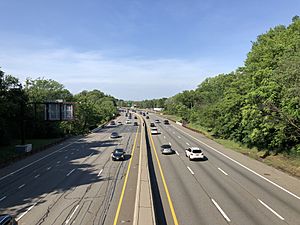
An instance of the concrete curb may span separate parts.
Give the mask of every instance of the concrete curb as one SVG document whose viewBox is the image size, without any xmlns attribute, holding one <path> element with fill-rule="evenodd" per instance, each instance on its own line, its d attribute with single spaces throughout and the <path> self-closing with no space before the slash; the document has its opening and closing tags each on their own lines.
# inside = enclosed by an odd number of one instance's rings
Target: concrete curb
<svg viewBox="0 0 300 225">
<path fill-rule="evenodd" d="M 136 199 L 134 215 L 133 225 L 151 225 L 151 224 L 155 225 L 156 223 L 152 196 L 152 192 L 149 173 L 147 155 L 147 150 L 145 132 L 144 119 L 140 116 L 143 125 L 141 127 L 141 136 L 139 164 L 138 178 L 137 185 Z"/>
</svg>

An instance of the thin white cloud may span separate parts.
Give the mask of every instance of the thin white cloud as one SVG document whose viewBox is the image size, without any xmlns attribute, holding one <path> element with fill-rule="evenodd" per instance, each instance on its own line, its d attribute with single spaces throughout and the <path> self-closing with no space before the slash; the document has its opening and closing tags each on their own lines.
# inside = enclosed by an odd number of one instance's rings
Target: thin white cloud
<svg viewBox="0 0 300 225">
<path fill-rule="evenodd" d="M 95 51 L 91 52 L 81 52 L 66 48 L 43 48 L 41 49 L 3 48 L 0 53 L 0 59 L 2 70 L 9 74 L 13 74 L 23 81 L 28 77 L 34 78 L 41 77 L 50 78 L 58 81 L 64 84 L 71 92 L 76 93 L 85 89 L 99 89 L 118 98 L 127 99 L 144 99 L 170 96 L 186 89 L 191 89 L 195 87 L 208 76 L 216 75 L 221 72 L 223 68 L 218 69 L 217 64 L 208 61 L 202 60 L 166 59 L 154 59 L 132 58 L 119 59 L 107 57 L 100 52 Z"/>
</svg>

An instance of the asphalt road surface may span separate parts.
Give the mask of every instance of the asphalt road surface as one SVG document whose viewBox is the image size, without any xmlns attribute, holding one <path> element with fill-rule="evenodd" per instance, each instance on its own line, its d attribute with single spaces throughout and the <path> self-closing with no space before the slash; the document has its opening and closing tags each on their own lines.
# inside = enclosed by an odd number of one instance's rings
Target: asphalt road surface
<svg viewBox="0 0 300 225">
<path fill-rule="evenodd" d="M 267 225 L 287 224 L 300 225 L 300 181 L 268 166 L 245 156 L 227 149 L 199 134 L 171 122 L 171 125 L 156 124 L 161 134 L 151 136 L 149 131 L 149 143 L 157 187 L 153 196 L 156 205 L 158 197 L 160 206 L 156 208 L 157 224 L 162 225 L 167 224 L 200 225 L 204 224 Z M 57 146 L 31 156 L 12 165 L 0 170 L 0 212 L 14 214 L 21 225 L 49 224 L 132 224 L 135 203 L 140 134 L 141 126 L 135 126 L 131 125 L 109 126 L 85 137 L 70 139 Z M 185 155 L 185 148 L 195 146 L 202 148 L 206 159 L 201 161 L 190 161 Z M 126 149 L 126 157 L 124 161 L 116 162 L 111 160 L 111 153 L 117 146 Z M 169 142 L 176 153 L 172 155 L 161 155 L 160 146 Z M 110 134 L 115 130 L 123 137 L 116 139 L 111 139 Z M 148 125 L 156 119 L 163 121 L 160 117 L 151 113 Z M 120 117 L 116 120 L 125 123 L 125 117 Z"/>
<path fill-rule="evenodd" d="M 124 125 L 109 126 L 96 132 L 84 137 L 69 140 L 61 144 L 50 149 L 31 156 L 4 169 L 0 170 L 0 212 L 15 215 L 20 225 L 47 224 L 113 224 L 122 189 L 127 168 L 130 161 L 135 139 L 137 138 L 139 127 L 131 125 L 125 125 L 125 117 L 120 117 L 115 121 L 122 121 Z M 126 149 L 125 161 L 111 161 L 111 153 L 117 146 Z M 120 210 L 120 217 L 127 217 L 127 223 L 132 220 L 134 205 Z M 130 191 L 132 196 L 135 196 L 136 179 L 129 178 Z M 111 139 L 110 135 L 113 131 L 117 131 L 122 137 L 115 139 Z"/>
<path fill-rule="evenodd" d="M 152 135 L 149 142 L 152 142 L 152 155 L 160 193 L 164 210 L 165 222 L 161 219 L 161 224 L 175 224 L 194 225 L 207 224 L 221 225 L 225 224 L 248 225 L 268 225 L 287 224 L 300 225 L 300 200 L 299 196 L 300 188 L 300 184 L 299 180 L 279 172 L 278 182 L 282 181 L 291 182 L 291 191 L 279 185 L 266 177 L 268 176 L 272 177 L 273 174 L 264 174 L 264 171 L 273 171 L 274 169 L 238 153 L 233 153 L 201 135 L 191 131 L 172 122 L 169 126 L 162 123 L 163 119 L 155 115 L 151 115 L 147 123 L 154 122 L 155 119 L 162 121 L 156 125 L 161 133 L 157 135 Z M 201 161 L 190 161 L 185 155 L 185 148 L 196 146 L 203 149 L 206 159 Z M 177 154 L 169 155 L 162 155 L 160 151 L 160 145 L 170 143 Z"/>
</svg>

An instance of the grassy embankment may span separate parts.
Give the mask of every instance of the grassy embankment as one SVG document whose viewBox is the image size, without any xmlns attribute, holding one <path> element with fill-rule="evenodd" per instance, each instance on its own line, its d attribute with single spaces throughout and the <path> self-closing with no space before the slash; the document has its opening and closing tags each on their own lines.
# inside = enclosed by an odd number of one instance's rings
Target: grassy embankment
<svg viewBox="0 0 300 225">
<path fill-rule="evenodd" d="M 198 131 L 203 134 L 207 137 L 213 140 L 227 148 L 228 148 L 241 153 L 255 159 L 265 163 L 266 164 L 300 178 L 300 156 L 293 156 L 285 154 L 270 155 L 262 159 L 262 157 L 266 151 L 259 151 L 255 148 L 249 148 L 239 143 L 237 143 L 231 140 L 222 139 L 213 137 L 211 133 L 206 130 L 202 127 L 196 124 L 188 124 L 187 126 Z M 181 118 L 177 116 L 171 115 L 162 115 L 171 120 L 179 121 Z"/>
<path fill-rule="evenodd" d="M 12 144 L 8 146 L 4 146 L 0 147 L 0 165 L 18 158 L 19 158 L 29 153 L 17 153 L 14 146 L 20 144 L 20 140 L 15 140 Z M 32 151 L 34 151 L 44 146 L 57 142 L 61 138 L 54 138 L 52 139 L 36 139 L 26 140 L 26 143 L 31 143 L 33 148 Z"/>
</svg>

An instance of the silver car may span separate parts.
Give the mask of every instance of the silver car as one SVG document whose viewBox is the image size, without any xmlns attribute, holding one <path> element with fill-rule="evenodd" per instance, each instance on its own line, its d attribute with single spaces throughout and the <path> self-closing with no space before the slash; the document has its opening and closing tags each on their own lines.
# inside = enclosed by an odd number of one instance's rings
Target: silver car
<svg viewBox="0 0 300 225">
<path fill-rule="evenodd" d="M 172 148 L 170 144 L 165 144 L 161 146 L 161 150 L 162 154 L 174 154 L 175 152 Z"/>
</svg>

